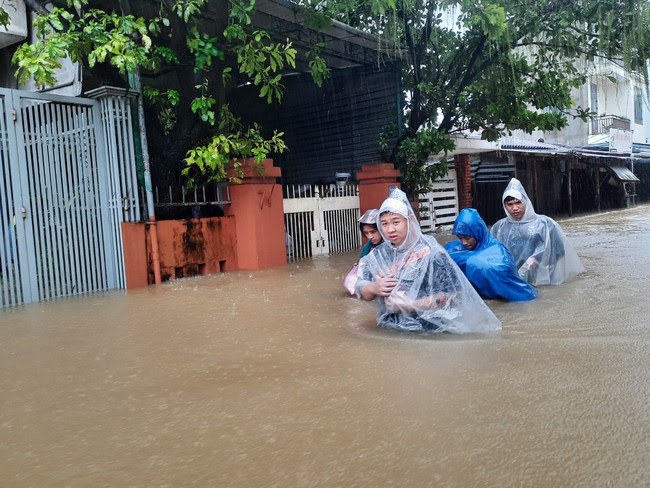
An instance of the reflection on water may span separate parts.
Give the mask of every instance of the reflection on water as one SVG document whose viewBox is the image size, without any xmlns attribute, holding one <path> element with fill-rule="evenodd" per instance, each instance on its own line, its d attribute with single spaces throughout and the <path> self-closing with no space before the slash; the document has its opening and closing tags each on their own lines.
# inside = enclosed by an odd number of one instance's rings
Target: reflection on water
<svg viewBox="0 0 650 488">
<path fill-rule="evenodd" d="M 376 329 L 373 308 L 347 296 L 341 282 L 356 256 L 349 254 L 257 272 L 241 272 L 175 281 L 158 287 L 55 301 L 0 312 L 0 388 L 0 486 L 256 486 L 648 486 L 650 482 L 650 388 L 647 370 L 649 343 L 647 300 L 649 289 L 650 206 L 563 221 L 562 225 L 575 245 L 588 272 L 564 286 L 542 289 L 542 298 L 532 303 L 489 303 L 504 325 L 503 332 L 488 336 L 410 335 Z"/>
</svg>

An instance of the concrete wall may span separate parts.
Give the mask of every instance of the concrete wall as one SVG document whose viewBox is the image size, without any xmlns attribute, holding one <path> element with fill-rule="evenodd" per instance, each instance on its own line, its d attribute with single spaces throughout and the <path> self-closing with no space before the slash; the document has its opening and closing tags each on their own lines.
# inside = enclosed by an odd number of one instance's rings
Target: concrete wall
<svg viewBox="0 0 650 488">
<path fill-rule="evenodd" d="M 161 274 L 163 280 L 228 271 L 237 269 L 235 217 L 215 217 L 194 219 L 161 221 L 156 222 L 158 238 Z M 135 288 L 154 283 L 153 274 L 150 229 L 150 225 L 145 223 L 122 223 L 127 288 Z"/>
</svg>

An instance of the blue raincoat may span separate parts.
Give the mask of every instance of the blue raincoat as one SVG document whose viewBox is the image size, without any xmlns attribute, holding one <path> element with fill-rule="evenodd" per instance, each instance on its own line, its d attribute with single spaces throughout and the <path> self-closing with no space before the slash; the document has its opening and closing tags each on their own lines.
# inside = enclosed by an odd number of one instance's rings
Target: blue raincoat
<svg viewBox="0 0 650 488">
<path fill-rule="evenodd" d="M 449 242 L 445 247 L 454 261 L 458 264 L 474 287 L 483 298 L 492 299 L 498 298 L 510 301 L 530 301 L 538 297 L 538 291 L 532 286 L 518 276 L 513 257 L 506 247 L 497 240 L 490 232 L 483 220 L 475 209 L 467 208 L 462 210 L 455 221 L 452 233 L 457 236 L 466 236 L 476 238 L 477 244 L 473 250 L 466 249 L 460 241 Z"/>
</svg>

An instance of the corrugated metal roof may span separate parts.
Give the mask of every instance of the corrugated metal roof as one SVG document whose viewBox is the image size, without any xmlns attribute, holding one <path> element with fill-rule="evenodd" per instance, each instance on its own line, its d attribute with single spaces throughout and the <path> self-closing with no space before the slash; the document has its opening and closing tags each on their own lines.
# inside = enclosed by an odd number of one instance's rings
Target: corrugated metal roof
<svg viewBox="0 0 650 488">
<path fill-rule="evenodd" d="M 517 137 L 509 136 L 501 139 L 499 143 L 499 147 L 501 150 L 512 151 L 529 152 L 553 154 L 567 153 L 569 149 L 563 146 Z"/>
<path fill-rule="evenodd" d="M 640 181 L 627 167 L 610 165 L 609 168 L 613 172 L 617 179 L 623 182 L 638 182 Z"/>
</svg>

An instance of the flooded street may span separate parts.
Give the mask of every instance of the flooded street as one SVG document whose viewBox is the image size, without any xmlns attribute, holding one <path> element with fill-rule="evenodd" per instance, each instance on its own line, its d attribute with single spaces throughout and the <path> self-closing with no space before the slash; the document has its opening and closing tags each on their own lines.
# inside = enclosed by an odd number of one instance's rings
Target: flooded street
<svg viewBox="0 0 650 488">
<path fill-rule="evenodd" d="M 373 308 L 346 295 L 341 283 L 357 254 L 346 254 L 259 272 L 237 272 L 176 281 L 157 287 L 68 299 L 0 311 L 0 487 L 90 486 L 95 487 L 203 486 L 226 487 L 615 486 L 650 486 L 650 320 L 648 310 L 650 291 L 650 205 L 561 221 L 588 272 L 561 287 L 541 287 L 541 298 L 529 303 L 488 302 L 503 324 L 503 332 L 487 336 L 411 335 L 376 329 Z"/>
</svg>

